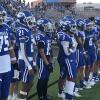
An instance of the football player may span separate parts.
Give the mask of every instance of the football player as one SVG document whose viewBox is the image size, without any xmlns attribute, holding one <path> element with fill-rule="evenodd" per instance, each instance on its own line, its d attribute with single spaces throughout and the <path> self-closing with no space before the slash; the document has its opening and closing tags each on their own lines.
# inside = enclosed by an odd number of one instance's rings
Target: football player
<svg viewBox="0 0 100 100">
<path fill-rule="evenodd" d="M 18 70 L 18 66 L 14 52 L 13 48 L 11 44 L 11 34 L 12 34 L 11 30 L 7 24 L 5 23 L 3 23 L 7 14 L 3 7 L 1 5 L 0 8 L 0 100 L 7 100 L 9 93 L 10 84 L 11 78 L 11 62 L 12 62 L 14 69 Z"/>
<path fill-rule="evenodd" d="M 99 47 L 100 49 L 100 16 L 96 16 L 94 22 L 95 20 L 95 23 L 94 28 L 97 42 L 97 49 L 96 47 L 97 53 L 96 54 L 97 58 L 95 63 L 93 75 L 93 79 L 96 81 L 99 81 L 98 72 L 98 68 L 100 65 L 100 55 L 99 51 L 100 53 Z"/>
<path fill-rule="evenodd" d="M 84 84 L 83 85 L 84 75 L 84 70 L 85 62 L 84 57 L 85 53 L 84 46 L 85 39 L 84 26 L 84 21 L 82 19 L 78 19 L 76 22 L 78 30 L 79 31 L 75 34 L 77 42 L 78 42 L 77 51 L 77 55 L 78 65 L 78 69 L 77 67 L 78 72 L 77 79 L 78 77 L 77 82 L 79 80 L 80 81 L 79 86 L 81 88 L 83 88 Z"/>
<path fill-rule="evenodd" d="M 85 60 L 86 64 L 85 73 L 85 80 L 87 84 L 87 88 L 91 88 L 91 84 L 92 85 L 96 84 L 94 82 L 93 84 L 89 82 L 89 78 L 90 72 L 93 72 L 93 68 L 96 60 L 96 43 L 95 30 L 93 30 L 93 22 L 89 21 L 91 20 L 86 20 L 85 23 L 85 28 L 86 26 L 85 31 L 85 35 L 86 37 L 84 47 L 86 52 L 88 56 Z"/>
<path fill-rule="evenodd" d="M 59 34 L 61 33 L 61 35 L 58 35 L 59 45 L 59 50 L 60 50 L 59 52 L 61 53 L 60 60 L 61 60 L 60 63 L 62 63 L 63 67 L 63 74 L 66 79 L 64 93 L 65 91 L 65 100 L 71 100 L 73 99 L 73 95 L 75 83 L 76 75 L 77 71 L 77 67 L 76 54 L 77 43 L 75 38 L 74 35 L 76 32 L 76 26 L 75 21 L 71 19 L 68 19 L 61 22 L 62 23 L 61 26 L 62 32 L 59 33 Z"/>
<path fill-rule="evenodd" d="M 60 76 L 58 82 L 58 88 L 59 90 L 58 97 L 65 98 L 64 89 L 64 85 L 66 81 L 66 73 L 64 73 L 64 70 L 65 68 L 62 63 L 62 54 L 61 50 L 59 49 L 58 55 L 57 58 L 60 68 Z M 60 49 L 60 43 L 59 38 L 59 37 L 63 36 L 64 33 L 59 31 L 57 34 L 57 44 Z"/>
<path fill-rule="evenodd" d="M 33 57 L 34 50 L 33 49 L 32 36 L 33 38 L 32 33 L 32 28 L 34 24 L 35 20 L 35 17 L 28 11 L 22 11 L 18 13 L 17 17 L 20 23 L 19 27 L 16 29 L 16 34 L 17 40 L 16 40 L 19 51 L 18 59 L 19 65 L 21 72 L 21 84 L 22 88 L 21 86 L 20 91 L 19 99 L 22 100 L 26 100 L 29 92 L 32 85 L 32 83 L 34 76 L 35 73 L 34 72 Z"/>
<path fill-rule="evenodd" d="M 53 72 L 52 60 L 51 53 L 51 41 L 52 43 L 51 35 L 52 29 L 53 29 L 51 20 L 44 18 L 40 19 L 37 21 L 38 28 L 38 32 L 36 34 L 35 38 L 38 50 L 37 59 L 37 65 L 39 69 L 38 80 L 37 87 L 38 99 L 41 100 L 47 100 L 47 88 L 49 77 L 51 72 Z"/>
<path fill-rule="evenodd" d="M 11 77 L 10 91 L 9 95 L 8 100 L 14 100 L 18 98 L 17 93 L 18 95 L 18 89 L 20 77 L 20 71 L 14 70 L 13 65 L 11 68 L 11 73 L 12 79 Z M 12 33 L 13 33 L 11 37 L 11 41 L 13 45 L 14 50 L 17 60 L 18 63 L 18 46 L 16 44 L 16 31 L 15 31 L 18 26 L 18 22 L 17 21 L 15 22 L 10 15 L 9 17 L 7 17 L 5 22 L 11 27 L 12 31 Z"/>
<path fill-rule="evenodd" d="M 60 44 L 59 37 L 63 37 L 64 33 L 62 27 L 64 21 L 66 21 L 66 19 L 72 19 L 71 16 L 64 16 L 66 17 L 62 17 L 64 18 L 60 20 L 58 24 L 58 27 L 59 25 L 57 32 L 58 30 L 57 35 L 57 44 L 59 48 L 58 57 L 57 55 L 57 60 L 59 64 L 60 68 L 60 76 L 58 82 L 58 86 L 59 92 L 58 93 L 58 97 L 63 98 L 65 98 L 64 87 L 66 80 L 66 73 L 64 73 L 65 67 L 62 63 L 62 59 L 63 55 L 62 57 L 62 51 L 60 49 Z"/>
</svg>

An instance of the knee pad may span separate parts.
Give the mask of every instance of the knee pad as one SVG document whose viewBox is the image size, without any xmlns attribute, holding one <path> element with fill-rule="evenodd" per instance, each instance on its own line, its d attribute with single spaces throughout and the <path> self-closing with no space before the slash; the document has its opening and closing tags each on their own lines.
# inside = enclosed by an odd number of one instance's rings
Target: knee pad
<svg viewBox="0 0 100 100">
<path fill-rule="evenodd" d="M 72 95 L 73 95 L 74 88 L 75 84 L 75 82 L 69 81 L 67 80 L 65 84 L 65 88 L 64 92 L 69 94 Z"/>
</svg>

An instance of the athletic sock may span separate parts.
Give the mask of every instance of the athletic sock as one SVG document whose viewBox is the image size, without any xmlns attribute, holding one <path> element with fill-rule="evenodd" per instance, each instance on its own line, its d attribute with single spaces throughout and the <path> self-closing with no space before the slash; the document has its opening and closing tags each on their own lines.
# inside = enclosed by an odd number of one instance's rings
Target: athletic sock
<svg viewBox="0 0 100 100">
<path fill-rule="evenodd" d="M 74 89 L 75 85 L 75 83 L 71 81 L 66 81 L 65 90 L 65 100 L 72 100 L 73 96 Z"/>
<path fill-rule="evenodd" d="M 13 96 L 11 95 L 9 95 L 8 98 L 8 100 L 12 100 Z"/>
</svg>

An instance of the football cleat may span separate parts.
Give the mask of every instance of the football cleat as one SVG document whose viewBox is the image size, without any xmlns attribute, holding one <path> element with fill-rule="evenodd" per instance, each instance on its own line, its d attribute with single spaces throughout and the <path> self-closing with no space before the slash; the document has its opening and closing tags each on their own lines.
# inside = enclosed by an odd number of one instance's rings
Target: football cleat
<svg viewBox="0 0 100 100">
<path fill-rule="evenodd" d="M 78 97 L 82 97 L 79 93 L 75 91 L 73 94 L 73 96 Z"/>
<path fill-rule="evenodd" d="M 58 93 L 58 97 L 61 98 L 65 99 L 63 98 L 65 98 L 65 93 L 61 92 L 63 93 Z"/>
</svg>

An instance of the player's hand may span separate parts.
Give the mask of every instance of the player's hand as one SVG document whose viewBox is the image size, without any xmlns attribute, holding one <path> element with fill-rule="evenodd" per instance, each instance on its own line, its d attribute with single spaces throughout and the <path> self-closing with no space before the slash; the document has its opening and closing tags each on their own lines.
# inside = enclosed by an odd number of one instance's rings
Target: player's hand
<svg viewBox="0 0 100 100">
<path fill-rule="evenodd" d="M 18 70 L 19 71 L 20 70 L 18 64 L 19 63 L 16 63 L 12 64 L 14 70 Z"/>
<path fill-rule="evenodd" d="M 29 69 L 31 70 L 28 70 L 30 76 L 34 76 L 35 73 L 34 73 L 33 69 Z"/>
<path fill-rule="evenodd" d="M 84 54 L 85 59 L 88 59 L 88 55 L 86 54 Z"/>
<path fill-rule="evenodd" d="M 51 73 L 52 71 L 53 73 L 53 67 L 51 62 L 50 64 L 46 65 L 47 70 Z"/>
<path fill-rule="evenodd" d="M 76 50 L 75 49 L 73 45 L 73 44 L 70 43 L 69 46 L 69 52 L 72 53 Z"/>
<path fill-rule="evenodd" d="M 36 63 L 37 62 L 33 61 L 33 69 L 35 75 L 37 72 Z"/>
<path fill-rule="evenodd" d="M 36 67 L 36 63 L 37 62 L 33 61 L 33 66 Z"/>
<path fill-rule="evenodd" d="M 15 69 L 14 70 L 14 74 L 13 79 L 18 79 L 19 81 L 20 75 L 20 71 L 19 71 Z"/>
<path fill-rule="evenodd" d="M 34 70 L 34 74 L 37 74 L 37 68 L 35 67 L 32 69 Z"/>
<path fill-rule="evenodd" d="M 13 64 L 12 65 L 14 70 L 14 74 L 13 78 L 15 79 L 19 79 L 20 75 L 20 70 L 18 64 L 19 63 L 15 63 Z"/>
<path fill-rule="evenodd" d="M 87 52 L 85 52 L 87 51 L 83 52 L 85 60 L 89 59 L 88 58 Z"/>
</svg>

